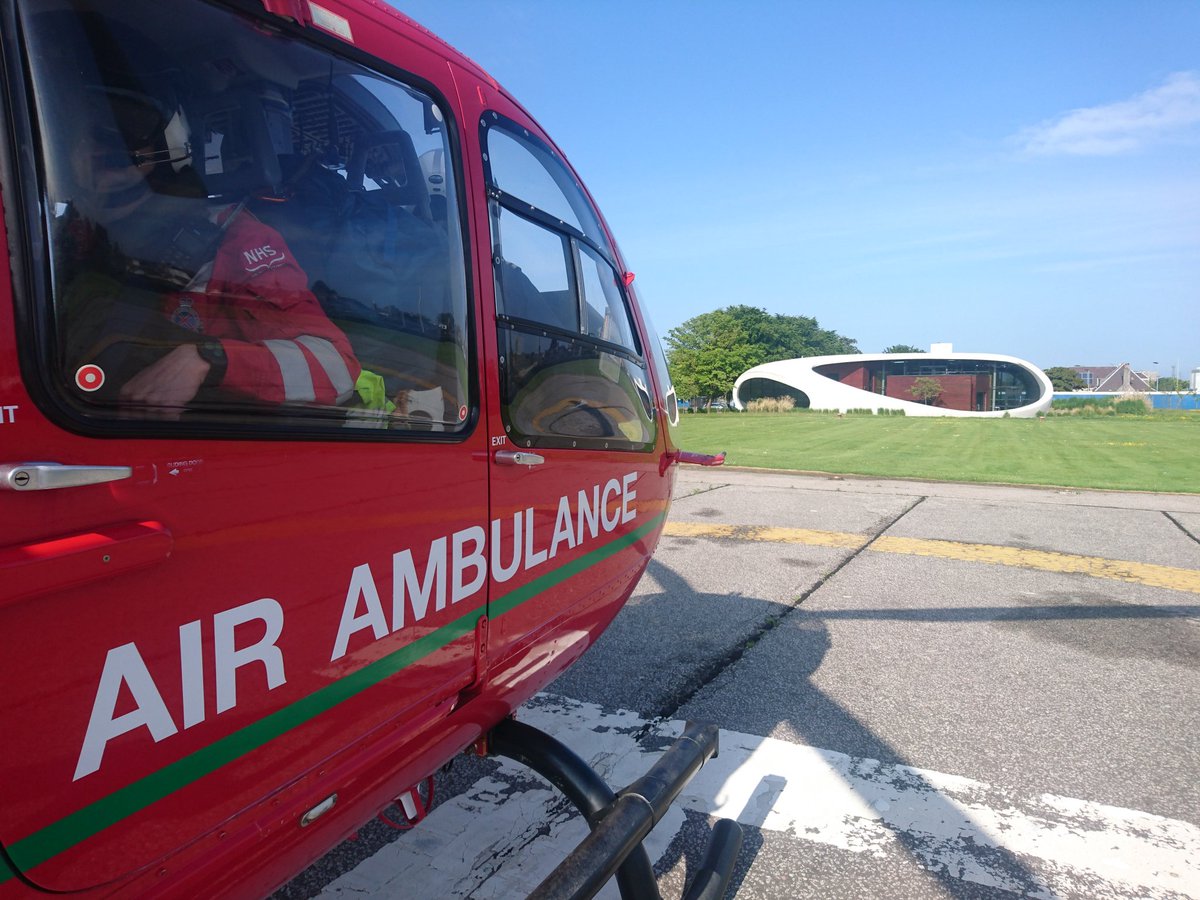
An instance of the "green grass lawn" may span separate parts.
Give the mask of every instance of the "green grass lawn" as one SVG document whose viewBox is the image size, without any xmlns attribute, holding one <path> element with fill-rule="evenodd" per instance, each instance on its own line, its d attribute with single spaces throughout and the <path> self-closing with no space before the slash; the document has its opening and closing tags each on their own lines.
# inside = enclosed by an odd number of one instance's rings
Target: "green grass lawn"
<svg viewBox="0 0 1200 900">
<path fill-rule="evenodd" d="M 704 452 L 728 451 L 727 464 L 763 468 L 952 481 L 1010 483 L 1127 490 L 1200 493 L 1200 415 L 1071 417 L 1054 416 L 1043 419 L 910 418 L 848 415 L 844 417 L 806 413 L 719 413 L 683 415 L 673 437 L 681 448 Z"/>
</svg>

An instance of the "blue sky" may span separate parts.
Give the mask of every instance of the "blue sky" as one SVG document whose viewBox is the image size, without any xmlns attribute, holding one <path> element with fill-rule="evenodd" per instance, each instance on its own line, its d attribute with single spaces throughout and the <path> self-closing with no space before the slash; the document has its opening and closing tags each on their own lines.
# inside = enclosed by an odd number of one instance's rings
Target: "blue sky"
<svg viewBox="0 0 1200 900">
<path fill-rule="evenodd" d="M 637 279 L 638 291 L 662 334 L 697 314 L 738 302 L 811 317 L 872 353 L 896 343 L 952 342 L 957 351 L 1007 353 L 1044 366 L 1127 363 L 1168 374 L 1200 366 L 1200 3 L 1195 0 L 1054 0 L 864 2 L 569 2 L 558 0 L 395 0 L 395 5 L 482 65 L 529 110 L 567 155 L 596 199 Z"/>
</svg>

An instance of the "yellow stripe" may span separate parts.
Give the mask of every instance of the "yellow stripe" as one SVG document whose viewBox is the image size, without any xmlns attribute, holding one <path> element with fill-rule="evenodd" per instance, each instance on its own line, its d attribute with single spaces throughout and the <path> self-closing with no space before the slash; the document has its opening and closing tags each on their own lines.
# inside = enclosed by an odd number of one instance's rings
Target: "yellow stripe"
<svg viewBox="0 0 1200 900">
<path fill-rule="evenodd" d="M 1200 594 L 1200 571 L 1150 564 L 1004 546 L 884 536 L 875 541 L 870 549 L 882 552 L 926 556 L 1063 573 L 1077 573 L 1096 577 Z"/>
<path fill-rule="evenodd" d="M 1150 564 L 1004 546 L 937 540 L 882 536 L 868 547 L 872 551 L 932 557 L 1061 573 L 1074 573 L 1185 592 L 1200 594 L 1200 571 Z M 805 544 L 815 546 L 857 549 L 867 544 L 870 538 L 859 534 L 764 526 L 733 525 L 714 523 L 668 522 L 663 532 L 667 537 L 720 538 L 749 541 Z"/>
<path fill-rule="evenodd" d="M 819 546 L 858 549 L 868 542 L 868 537 L 858 534 L 766 526 L 747 526 L 710 523 L 668 522 L 663 531 L 665 536 L 703 538 L 726 538 L 749 541 L 805 544 Z"/>
</svg>

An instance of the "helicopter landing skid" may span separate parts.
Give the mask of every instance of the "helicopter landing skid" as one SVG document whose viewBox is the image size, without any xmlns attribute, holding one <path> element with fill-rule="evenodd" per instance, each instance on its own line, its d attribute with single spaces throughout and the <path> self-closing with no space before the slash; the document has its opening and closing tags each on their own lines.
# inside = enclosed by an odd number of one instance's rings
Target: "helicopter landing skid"
<svg viewBox="0 0 1200 900">
<path fill-rule="evenodd" d="M 691 778 L 709 758 L 717 755 L 719 730 L 715 725 L 689 722 L 680 736 L 646 774 L 619 792 L 614 792 L 596 771 L 565 745 L 539 729 L 509 717 L 490 732 L 486 745 L 487 754 L 511 758 L 541 775 L 566 796 L 587 821 L 592 831 L 529 896 L 541 900 L 593 897 L 615 873 L 622 900 L 661 900 L 651 862 L 642 842 Z M 733 820 L 721 819 L 715 824 L 700 869 L 685 892 L 682 900 L 718 900 L 725 895 L 742 843 L 741 827 Z"/>
</svg>

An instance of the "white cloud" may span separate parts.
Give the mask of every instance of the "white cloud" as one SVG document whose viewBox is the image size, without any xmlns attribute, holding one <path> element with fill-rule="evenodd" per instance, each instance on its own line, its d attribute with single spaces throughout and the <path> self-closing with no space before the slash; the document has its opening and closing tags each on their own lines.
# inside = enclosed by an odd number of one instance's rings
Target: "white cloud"
<svg viewBox="0 0 1200 900">
<path fill-rule="evenodd" d="M 1105 105 L 1073 110 L 1056 119 L 1024 130 L 1017 137 L 1025 152 L 1035 155 L 1115 155 L 1137 150 L 1153 142 L 1200 123 L 1200 78 L 1197 73 L 1184 71 L 1171 75 L 1161 84 L 1130 99 Z"/>
</svg>

